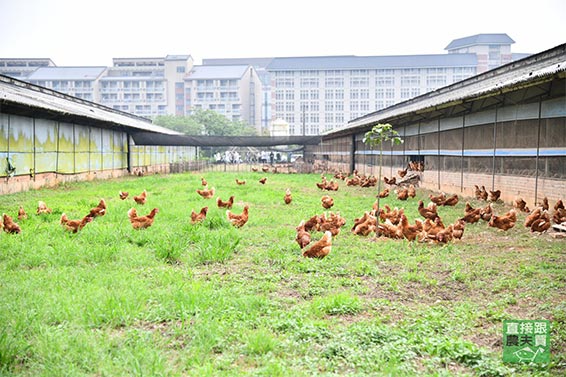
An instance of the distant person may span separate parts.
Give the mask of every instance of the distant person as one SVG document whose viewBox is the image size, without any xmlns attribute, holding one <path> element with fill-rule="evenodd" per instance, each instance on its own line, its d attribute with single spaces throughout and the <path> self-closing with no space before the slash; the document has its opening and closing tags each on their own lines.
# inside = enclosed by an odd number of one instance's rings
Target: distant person
<svg viewBox="0 0 566 377">
<path fill-rule="evenodd" d="M 269 157 L 271 166 L 272 164 L 273 166 L 274 160 L 274 153 L 272 152 L 270 152 Z"/>
</svg>

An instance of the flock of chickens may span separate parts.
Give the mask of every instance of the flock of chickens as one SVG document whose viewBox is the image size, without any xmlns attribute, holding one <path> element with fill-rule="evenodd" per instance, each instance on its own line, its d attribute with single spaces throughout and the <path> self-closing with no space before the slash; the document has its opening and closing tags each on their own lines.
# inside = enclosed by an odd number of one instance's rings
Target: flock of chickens
<svg viewBox="0 0 566 377">
<path fill-rule="evenodd" d="M 493 203 L 499 201 L 501 190 L 490 191 L 475 185 L 475 199 L 488 202 L 486 206 L 474 208 L 466 201 L 463 216 L 447 226 L 437 211 L 440 206 L 455 206 L 459 201 L 458 195 L 429 195 L 430 203 L 425 207 L 423 200 L 418 200 L 418 212 L 420 217 L 410 224 L 404 208 L 391 208 L 387 204 L 378 209 L 378 201 L 360 217 L 353 220 L 353 225 L 350 230 L 354 235 L 367 236 L 373 233 L 378 237 L 444 244 L 453 240 L 462 238 L 466 225 L 484 221 L 491 227 L 506 231 L 514 227 L 517 221 L 517 211 L 528 213 L 523 224 L 533 232 L 546 232 L 550 227 L 552 222 L 559 224 L 566 223 L 566 210 L 561 199 L 556 202 L 551 216 L 547 197 L 531 212 L 522 198 L 514 200 L 513 209 L 501 216 L 494 213 Z M 338 212 L 334 213 L 330 211 L 301 221 L 297 227 L 295 240 L 301 249 L 304 257 L 323 258 L 331 252 L 333 237 L 337 236 L 346 223 L 346 219 Z M 329 182 L 323 173 L 320 182 L 316 182 L 316 186 L 323 191 L 337 191 L 339 186 L 335 179 L 344 181 L 346 186 L 374 187 L 379 182 L 375 176 L 366 176 L 355 171 L 351 177 L 339 171 Z M 91 209 L 84 217 L 74 220 L 69 219 L 65 213 L 61 214 L 60 225 L 69 232 L 77 233 L 96 218 L 105 215 L 107 209 L 105 200 L 101 199 L 97 206 Z M 216 197 L 217 208 L 226 208 L 226 219 L 236 228 L 242 228 L 249 220 L 249 205 L 245 205 L 241 213 L 233 213 L 234 195 L 225 200 Z M 375 197 L 383 198 L 388 197 L 392 189 L 398 200 L 404 201 L 417 196 L 414 185 L 403 186 L 397 185 L 396 177 L 388 178 L 384 176 L 384 182 L 390 186 L 378 193 Z M 143 229 L 151 227 L 160 209 L 154 208 L 146 216 L 139 216 L 135 207 L 131 208 L 127 214 L 133 229 Z M 4 213 L 0 226 L 6 233 L 21 233 L 21 228 L 10 216 Z M 208 182 L 201 176 L 202 189 L 195 190 L 203 199 L 212 199 L 216 192 L 214 187 L 208 189 Z M 202 222 L 206 219 L 209 207 L 205 206 L 198 212 L 192 210 L 190 220 L 193 225 Z M 321 197 L 321 206 L 326 210 L 330 210 L 334 205 L 334 200 L 330 195 L 326 194 Z M 132 198 L 137 204 L 144 205 L 147 199 L 147 190 Z M 39 201 L 36 214 L 53 213 L 44 202 Z M 290 189 L 286 189 L 283 199 L 284 204 L 291 204 L 293 199 Z M 28 217 L 24 209 L 21 205 L 18 212 L 19 221 Z M 313 242 L 310 235 L 315 231 L 324 233 L 321 238 Z M 120 191 L 119 196 L 123 201 L 129 197 L 129 193 Z M 397 171 L 401 178 L 407 174 L 407 169 Z M 245 185 L 247 181 L 236 179 L 236 185 Z M 267 177 L 262 177 L 258 182 L 264 185 L 267 181 Z"/>
</svg>

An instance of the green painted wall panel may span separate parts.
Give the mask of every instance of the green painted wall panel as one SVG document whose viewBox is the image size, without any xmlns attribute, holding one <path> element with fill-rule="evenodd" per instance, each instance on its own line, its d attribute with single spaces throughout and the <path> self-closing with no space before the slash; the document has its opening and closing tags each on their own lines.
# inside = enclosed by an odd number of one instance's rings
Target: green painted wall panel
<svg viewBox="0 0 566 377">
<path fill-rule="evenodd" d="M 75 172 L 74 167 L 74 154 L 71 152 L 60 152 L 59 154 L 58 161 L 58 165 L 57 172 L 60 173 L 67 173 L 65 174 L 73 173 Z"/>
<path fill-rule="evenodd" d="M 35 163 L 36 167 L 35 170 L 36 173 L 48 172 L 52 172 L 56 171 L 57 152 L 44 152 L 42 153 L 36 153 L 35 159 Z"/>
<path fill-rule="evenodd" d="M 4 114 L 0 114 L 0 153 L 3 152 L 7 152 L 8 148 L 8 115 Z"/>
<path fill-rule="evenodd" d="M 75 135 L 76 143 L 75 150 L 77 153 L 84 152 L 88 152 L 90 148 L 90 127 L 84 127 L 76 125 L 75 128 Z"/>
<path fill-rule="evenodd" d="M 40 119 L 36 119 L 35 124 L 35 149 L 38 154 L 46 152 L 57 152 L 57 122 L 53 121 Z"/>
<path fill-rule="evenodd" d="M 59 128 L 58 132 L 59 140 L 59 144 L 58 144 L 60 152 L 74 152 L 74 143 L 73 124 L 65 123 L 59 123 Z"/>
<path fill-rule="evenodd" d="M 87 152 L 79 152 L 75 153 L 75 172 L 79 173 L 80 172 L 87 172 L 91 170 L 90 167 L 90 154 L 87 150 Z"/>
<path fill-rule="evenodd" d="M 33 120 L 32 118 L 10 115 L 9 134 L 9 152 L 26 152 L 33 151 Z"/>
</svg>

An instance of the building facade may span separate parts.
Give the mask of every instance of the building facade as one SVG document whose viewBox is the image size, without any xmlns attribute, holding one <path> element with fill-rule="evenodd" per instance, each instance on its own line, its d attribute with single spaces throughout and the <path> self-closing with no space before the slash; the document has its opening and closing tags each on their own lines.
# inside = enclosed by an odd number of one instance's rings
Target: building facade
<svg viewBox="0 0 566 377">
<path fill-rule="evenodd" d="M 281 119 L 289 123 L 289 135 L 316 135 L 341 127 L 349 121 L 371 112 L 382 109 L 465 79 L 527 55 L 517 56 L 511 53 L 512 39 L 505 34 L 479 34 L 454 40 L 446 48 L 448 54 L 392 56 L 334 56 L 224 59 L 203 59 L 203 65 L 195 66 L 191 55 L 169 55 L 164 58 L 114 58 L 112 67 L 58 67 L 49 59 L 0 59 L 0 73 L 140 116 L 153 117 L 160 115 L 190 115 L 195 109 L 209 109 L 224 115 L 231 120 L 244 121 L 253 126 L 261 133 L 267 133 L 275 119 Z"/>
</svg>

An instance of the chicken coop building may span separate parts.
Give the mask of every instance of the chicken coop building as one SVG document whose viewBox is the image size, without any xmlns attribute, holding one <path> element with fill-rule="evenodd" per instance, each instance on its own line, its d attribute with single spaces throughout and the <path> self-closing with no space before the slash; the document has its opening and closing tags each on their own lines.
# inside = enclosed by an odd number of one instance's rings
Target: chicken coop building
<svg viewBox="0 0 566 377">
<path fill-rule="evenodd" d="M 563 198 L 566 191 L 566 44 L 564 44 L 406 101 L 352 120 L 345 127 L 326 133 L 321 144 L 310 150 L 316 161 L 330 170 L 352 171 L 356 169 L 369 174 L 377 173 L 379 151 L 368 148 L 362 141 L 366 132 L 378 123 L 390 123 L 405 141 L 400 145 L 383 144 L 384 175 L 394 176 L 411 161 L 423 162 L 425 168 L 421 175 L 421 187 L 473 196 L 474 185 L 483 185 L 491 190 L 501 189 L 503 200 L 512 201 L 517 195 L 527 199 L 530 205 L 546 196 L 551 199 Z"/>
<path fill-rule="evenodd" d="M 191 146 L 151 146 L 135 142 L 136 134 L 143 132 L 146 137 L 159 134 L 178 135 L 174 131 L 155 126 L 147 119 L 116 110 L 91 102 L 5 76 L 0 76 L 0 175 L 2 179 L 0 194 L 4 194 L 55 185 L 69 181 L 87 180 L 116 177 L 132 173 L 170 172 L 175 170 L 177 164 L 184 164 L 195 158 L 196 149 Z"/>
</svg>

